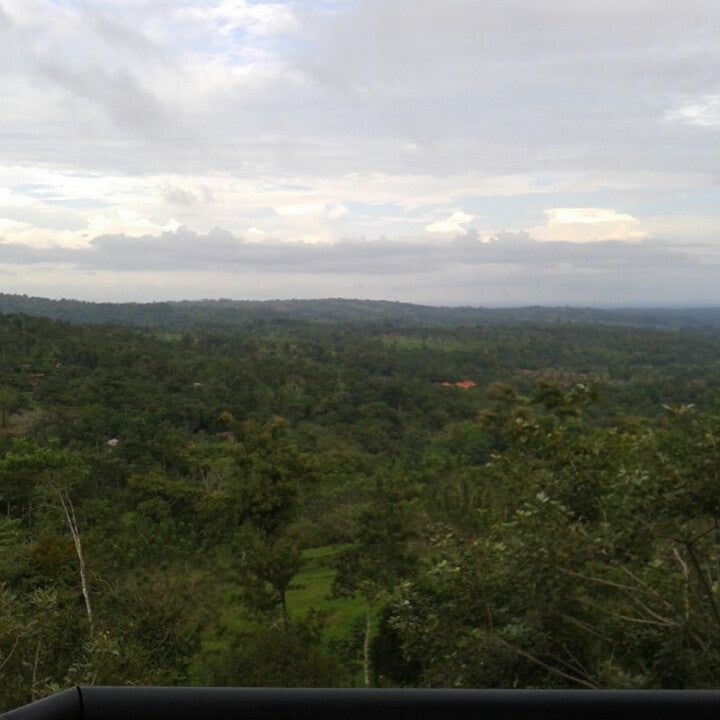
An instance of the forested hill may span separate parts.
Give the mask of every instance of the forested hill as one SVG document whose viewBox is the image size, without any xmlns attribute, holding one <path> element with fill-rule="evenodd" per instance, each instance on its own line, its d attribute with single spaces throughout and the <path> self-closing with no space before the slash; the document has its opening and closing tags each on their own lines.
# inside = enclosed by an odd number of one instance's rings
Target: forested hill
<svg viewBox="0 0 720 720">
<path fill-rule="evenodd" d="M 498 324 L 547 323 L 598 324 L 604 325 L 664 329 L 697 328 L 720 328 L 720 308 L 655 309 L 639 308 L 609 309 L 537 306 L 516 308 L 439 307 L 397 302 L 339 298 L 303 300 L 239 301 L 227 299 L 171 302 L 137 303 L 96 303 L 65 299 L 59 300 L 0 293 L 0 314 L 20 313 L 70 322 L 76 324 L 113 324 L 176 329 L 193 325 L 230 326 L 285 319 L 329 323 L 379 323 L 391 326 L 435 326 L 456 327 Z"/>
</svg>

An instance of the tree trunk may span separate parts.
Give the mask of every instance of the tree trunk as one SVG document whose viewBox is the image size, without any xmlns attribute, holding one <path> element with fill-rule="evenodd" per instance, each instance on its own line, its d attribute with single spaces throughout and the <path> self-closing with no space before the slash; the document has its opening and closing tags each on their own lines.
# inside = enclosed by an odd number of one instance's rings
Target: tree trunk
<svg viewBox="0 0 720 720">
<path fill-rule="evenodd" d="M 89 624 L 92 630 L 93 624 L 93 615 L 89 591 L 87 583 L 85 563 L 82 548 L 81 540 L 72 503 L 69 497 L 61 491 L 58 492 L 67 523 L 73 539 L 79 564 L 79 572 L 82 592 Z"/>
<path fill-rule="evenodd" d="M 37 678 L 37 674 L 38 664 L 41 646 L 41 639 L 38 639 L 34 661 L 33 666 L 32 678 L 31 683 L 31 698 L 33 702 L 39 699 L 38 685 Z"/>
<path fill-rule="evenodd" d="M 372 623 L 372 607 L 368 602 L 366 614 L 366 623 L 363 647 L 363 662 L 364 684 L 366 687 L 370 687 L 370 639 Z"/>
<path fill-rule="evenodd" d="M 286 628 L 289 623 L 289 613 L 287 603 L 286 591 L 284 589 L 280 594 L 281 600 L 281 604 L 283 623 L 283 627 Z"/>
<path fill-rule="evenodd" d="M 673 553 L 676 559 L 681 566 L 683 578 L 683 595 L 684 615 L 687 626 L 689 625 L 691 604 L 690 599 L 690 575 L 688 566 L 684 559 L 681 556 L 676 547 L 673 547 Z"/>
</svg>

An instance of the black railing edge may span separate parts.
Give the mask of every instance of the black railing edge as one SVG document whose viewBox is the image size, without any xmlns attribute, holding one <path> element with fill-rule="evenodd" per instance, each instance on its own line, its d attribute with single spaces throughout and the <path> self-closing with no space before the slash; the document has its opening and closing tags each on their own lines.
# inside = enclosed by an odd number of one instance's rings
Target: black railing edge
<svg viewBox="0 0 720 720">
<path fill-rule="evenodd" d="M 83 714 L 81 687 L 75 686 L 0 715 L 0 720 L 82 720 Z"/>
<path fill-rule="evenodd" d="M 626 718 L 656 720 L 717 720 L 720 716 L 720 690 L 446 690 L 424 689 L 314 689 L 79 686 L 0 715 L 0 720 L 140 720 L 186 720 L 198 718 L 228 719 L 241 717 L 247 720 L 319 720 L 326 718 L 348 720 L 387 717 L 417 720 L 452 720 L 456 718 L 546 720 L 560 718 L 606 719 Z"/>
</svg>

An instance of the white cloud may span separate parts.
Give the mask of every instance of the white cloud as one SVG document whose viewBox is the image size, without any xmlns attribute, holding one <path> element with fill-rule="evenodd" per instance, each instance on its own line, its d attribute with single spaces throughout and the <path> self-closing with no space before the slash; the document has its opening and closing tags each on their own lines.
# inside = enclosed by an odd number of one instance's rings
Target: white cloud
<svg viewBox="0 0 720 720">
<path fill-rule="evenodd" d="M 624 213 L 619 213 L 615 210 L 598 208 L 557 208 L 544 211 L 550 225 L 571 224 L 586 224 L 609 223 L 632 223 L 637 221 L 631 215 Z"/>
<path fill-rule="evenodd" d="M 639 240 L 647 236 L 639 221 L 630 214 L 618 212 L 613 209 L 579 207 L 581 208 L 568 207 L 544 210 L 547 221 L 546 225 L 528 229 L 529 234 L 536 239 L 546 241 L 560 241 L 577 243 L 596 242 L 611 240 Z"/>
<path fill-rule="evenodd" d="M 462 235 L 468 234 L 465 226 L 474 219 L 474 215 L 469 214 L 462 211 L 456 211 L 444 220 L 435 221 L 425 226 L 425 230 L 430 233 Z"/>
<path fill-rule="evenodd" d="M 345 205 L 341 204 L 334 204 L 336 205 L 326 206 L 327 216 L 333 219 L 338 219 L 348 214 L 349 210 Z"/>
<path fill-rule="evenodd" d="M 720 128 L 720 95 L 709 95 L 697 99 L 665 113 L 664 119 L 671 122 L 676 122 L 685 124 L 711 128 Z"/>
<path fill-rule="evenodd" d="M 224 0 L 212 6 L 199 6 L 182 8 L 178 13 L 180 18 L 189 20 L 195 23 L 205 23 L 215 27 L 222 33 L 227 34 L 237 30 L 241 30 L 258 35 L 278 35 L 287 33 L 298 29 L 298 19 L 289 4 L 277 2 L 266 3 L 248 2 L 241 0 Z"/>
<path fill-rule="evenodd" d="M 15 235 L 31 228 L 32 226 L 27 223 L 15 221 L 7 218 L 0 217 L 0 239 L 14 239 Z"/>
<path fill-rule="evenodd" d="M 279 215 L 288 217 L 309 216 L 318 216 L 326 214 L 326 204 L 318 202 L 305 202 L 278 206 L 274 209 Z"/>
</svg>

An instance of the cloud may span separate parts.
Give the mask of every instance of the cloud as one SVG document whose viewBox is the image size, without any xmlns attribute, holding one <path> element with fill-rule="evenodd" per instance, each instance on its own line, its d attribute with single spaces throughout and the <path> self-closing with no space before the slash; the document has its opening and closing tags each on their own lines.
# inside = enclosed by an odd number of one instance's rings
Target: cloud
<svg viewBox="0 0 720 720">
<path fill-rule="evenodd" d="M 435 221 L 425 226 L 425 230 L 430 233 L 450 234 L 459 235 L 463 235 L 467 234 L 467 230 L 465 226 L 473 220 L 474 216 L 461 211 L 456 211 L 444 220 Z"/>
<path fill-rule="evenodd" d="M 4 136 L 4 151 L 14 157 L 112 172 L 132 168 L 139 176 L 171 165 L 182 172 L 333 174 L 347 171 L 430 174 L 476 172 L 488 176 L 585 170 L 626 173 L 640 170 L 675 173 L 692 167 L 712 173 L 717 163 L 696 140 L 679 133 L 666 142 L 671 123 L 659 123 L 670 97 L 710 97 L 717 92 L 715 72 L 720 54 L 716 28 L 720 26 L 720 10 L 714 0 L 667 3 L 650 10 L 646 3 L 633 4 L 515 0 L 481 6 L 461 0 L 414 0 L 411 14 L 401 4 L 367 0 L 344 3 L 233 2 L 119 2 L 62 4 L 43 0 L 12 0 L 5 5 L 14 22 L 0 51 L 16 78 L 24 78 L 8 103 L 15 131 Z M 87 120 L 71 102 L 80 96 L 105 113 L 93 119 L 93 143 L 87 143 Z M 133 136 L 118 138 L 107 131 L 119 127 Z M 22 133 L 32 118 L 32 133 Z"/>
<path fill-rule="evenodd" d="M 0 29 L 9 29 L 12 25 L 12 20 L 0 4 Z"/>
<path fill-rule="evenodd" d="M 434 272 L 440 267 L 510 265 L 548 267 L 556 265 L 568 265 L 600 271 L 615 268 L 619 265 L 649 268 L 656 264 L 694 263 L 688 252 L 659 243 L 628 244 L 620 241 L 606 241 L 585 245 L 565 241 L 543 242 L 525 233 L 499 233 L 485 241 L 475 233 L 446 242 L 378 240 L 345 240 L 332 244 L 290 243 L 273 240 L 250 242 L 218 227 L 202 235 L 182 226 L 155 235 L 129 236 L 125 234 L 106 234 L 93 238 L 85 247 L 67 248 L 56 246 L 33 248 L 17 243 L 0 243 L 0 263 L 63 263 L 78 267 L 135 272 L 148 270 L 170 272 L 220 269 L 247 272 L 271 268 L 276 272 L 344 275 L 359 272 L 389 275 L 410 275 L 420 272 Z M 262 232 L 250 227 L 249 233 Z"/>
<path fill-rule="evenodd" d="M 185 19 L 193 23 L 204 23 L 224 34 L 228 34 L 238 30 L 249 32 L 256 35 L 278 35 L 287 33 L 297 29 L 298 23 L 296 16 L 289 4 L 281 2 L 258 3 L 248 2 L 241 0 L 222 0 L 220 4 L 182 8 L 178 14 L 181 19 Z"/>
<path fill-rule="evenodd" d="M 594 305 L 611 304 L 705 304 L 718 301 L 717 276 L 720 271 L 720 253 L 714 245 L 689 247 L 647 240 L 639 242 L 607 241 L 583 244 L 561 241 L 541 242 L 525 233 L 500 233 L 484 243 L 473 233 L 448 241 L 345 240 L 334 244 L 285 243 L 271 240 L 250 242 L 218 228 L 203 235 L 181 227 L 161 234 L 132 237 L 122 234 L 98 236 L 84 247 L 34 247 L 0 241 L 0 271 L 6 272 L 4 287 L 6 292 L 32 291 L 43 295 L 103 299 L 147 299 L 223 297 L 249 298 L 346 296 L 400 299 L 416 302 L 500 305 L 549 303 Z"/>
<path fill-rule="evenodd" d="M 124 69 L 111 71 L 105 68 L 87 67 L 76 69 L 55 64 L 41 63 L 39 69 L 42 76 L 56 87 L 61 87 L 74 96 L 89 101 L 104 110 L 120 130 L 144 133 L 154 133 L 161 128 L 167 132 L 171 119 L 155 96 L 143 86 L 138 77 Z"/>
<path fill-rule="evenodd" d="M 720 232 L 719 146 L 707 137 L 720 123 L 717 68 L 720 63 L 720 4 L 713 0 L 661 3 L 578 0 L 511 0 L 478 4 L 464 0 L 413 0 L 412 9 L 386 0 L 308 3 L 278 0 L 107 0 L 102 3 L 43 0 L 0 0 L 0 81 L 3 89 L 0 217 L 4 217 L 2 255 L 46 262 L 57 256 L 77 273 L 98 272 L 117 290 L 112 268 L 137 282 L 143 267 L 125 256 L 136 252 L 159 278 L 204 267 L 208 292 L 228 269 L 245 277 L 254 271 L 305 279 L 310 293 L 318 276 L 348 279 L 353 267 L 386 282 L 388 294 L 402 281 L 408 294 L 413 271 L 425 278 L 448 272 L 467 292 L 501 277 L 501 265 L 537 284 L 544 270 L 552 284 L 563 262 L 611 288 L 619 269 L 603 274 L 615 257 L 638 268 L 666 257 L 651 237 L 681 242 L 718 242 Z M 214 226 L 245 238 L 219 245 Z M 389 237 L 384 245 L 342 238 Z M 697 278 L 685 260 L 676 265 Z M 128 238 L 113 245 L 99 237 Z"/>
<path fill-rule="evenodd" d="M 587 224 L 627 222 L 636 222 L 635 218 L 628 214 L 624 213 L 619 213 L 614 210 L 595 208 L 556 208 L 544 211 L 550 224 Z"/>
<path fill-rule="evenodd" d="M 278 215 L 290 217 L 307 216 L 320 216 L 326 214 L 326 204 L 319 202 L 306 202 L 302 203 L 297 203 L 281 205 L 274 208 Z"/>
<path fill-rule="evenodd" d="M 665 113 L 665 120 L 675 122 L 707 128 L 720 128 L 720 95 L 708 95 L 669 111 Z"/>
<path fill-rule="evenodd" d="M 530 229 L 530 233 L 539 240 L 583 243 L 613 240 L 636 241 L 647 236 L 638 220 L 628 213 L 622 213 L 612 209 L 579 207 L 549 209 L 544 211 L 547 221 L 546 226 L 534 227 Z"/>
<path fill-rule="evenodd" d="M 12 233 L 17 233 L 26 230 L 31 227 L 28 223 L 20 222 L 5 218 L 0 217 L 0 236 L 6 235 Z"/>
<path fill-rule="evenodd" d="M 184 206 L 190 206 L 194 205 L 198 202 L 198 198 L 194 193 L 184 189 L 170 185 L 163 194 L 164 199 L 170 204 Z"/>
</svg>

